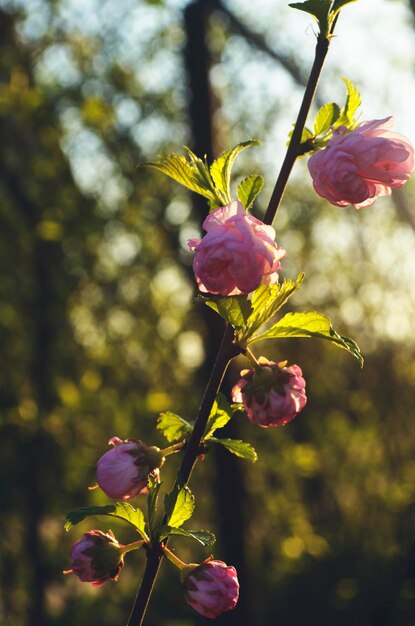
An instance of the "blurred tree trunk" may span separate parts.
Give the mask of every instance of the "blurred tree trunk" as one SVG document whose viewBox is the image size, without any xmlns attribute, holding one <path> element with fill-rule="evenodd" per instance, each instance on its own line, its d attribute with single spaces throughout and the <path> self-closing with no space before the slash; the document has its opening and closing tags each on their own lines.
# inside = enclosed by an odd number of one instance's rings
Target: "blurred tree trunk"
<svg viewBox="0 0 415 626">
<path fill-rule="evenodd" d="M 58 125 L 52 103 L 44 102 L 28 114 L 23 97 L 16 106 L 3 107 L 0 116 L 0 129 L 4 144 L 0 151 L 0 191 L 3 196 L 5 209 L 2 213 L 2 230 L 6 245 L 11 252 L 10 272 L 13 283 L 13 300 L 16 315 L 22 320 L 14 328 L 20 330 L 25 351 L 25 362 L 20 364 L 21 376 L 10 377 L 9 389 L 4 388 L 0 401 L 3 407 L 20 414 L 21 420 L 6 419 L 1 431 L 4 456 L 11 458 L 16 467 L 8 467 L 9 477 L 15 470 L 9 503 L 5 502 L 3 519 L 7 534 L 7 524 L 13 524 L 9 509 L 10 503 L 14 504 L 22 524 L 22 544 L 12 576 L 8 576 L 9 564 L 5 562 L 2 574 L 4 599 L 3 604 L 5 617 L 12 624 L 28 624 L 42 626 L 48 623 L 45 607 L 45 590 L 55 572 L 49 564 L 48 548 L 42 534 L 42 525 L 52 503 L 59 500 L 62 458 L 58 444 L 45 427 L 45 420 L 56 403 L 54 389 L 59 341 L 67 326 L 65 303 L 69 287 L 65 272 L 61 241 L 44 238 L 40 232 L 45 213 L 52 201 L 60 203 L 56 191 L 72 180 L 69 168 L 58 144 L 58 135 L 44 147 L 42 130 L 52 131 Z M 14 17 L 0 11 L 0 46 L 3 62 L 0 73 L 1 86 L 12 91 L 13 72 L 20 73 L 22 85 L 17 87 L 24 94 L 34 88 L 31 52 L 20 44 L 15 31 Z M 52 161 L 61 177 L 59 181 L 53 177 L 49 180 L 37 175 L 33 165 L 43 158 Z M 17 545 L 7 545 L 8 558 L 16 558 Z M 29 414 L 25 415 L 23 407 L 30 406 Z"/>
<path fill-rule="evenodd" d="M 218 449 L 214 456 L 216 475 L 214 490 L 217 503 L 219 534 L 219 540 L 222 545 L 220 558 L 236 567 L 242 590 L 239 602 L 235 610 L 218 618 L 217 623 L 229 626 L 251 626 L 254 622 L 250 609 L 250 598 L 245 551 L 243 504 L 246 498 L 241 462 L 227 452 Z M 197 155 L 206 155 L 210 163 L 214 159 L 214 141 L 212 127 L 213 100 L 209 84 L 209 75 L 210 57 L 206 39 L 207 19 L 212 6 L 205 0 L 198 0 L 188 5 L 185 11 L 185 26 L 187 35 L 186 62 L 190 90 L 189 113 L 193 135 L 193 149 Z M 205 343 L 206 357 L 204 366 L 200 370 L 200 381 L 202 386 L 207 379 L 214 361 L 224 329 L 223 321 L 206 306 L 204 312 L 207 330 Z M 198 196 L 194 196 L 194 207 L 202 222 L 206 214 L 206 201 Z M 234 425 L 228 427 L 226 436 L 237 436 L 236 429 Z M 224 382 L 224 393 L 230 392 L 228 375 Z"/>
</svg>

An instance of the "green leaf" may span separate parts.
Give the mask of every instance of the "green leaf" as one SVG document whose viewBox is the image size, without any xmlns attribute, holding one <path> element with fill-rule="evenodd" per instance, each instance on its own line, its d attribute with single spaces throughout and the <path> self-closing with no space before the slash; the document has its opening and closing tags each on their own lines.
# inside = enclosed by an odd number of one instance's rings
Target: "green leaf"
<svg viewBox="0 0 415 626">
<path fill-rule="evenodd" d="M 163 173 L 189 189 L 207 198 L 211 207 L 218 207 L 224 205 L 224 198 L 216 188 L 210 175 L 207 165 L 190 150 L 186 147 L 190 161 L 186 157 L 173 154 L 168 154 L 160 157 L 157 161 L 144 163 L 141 165 L 152 167 Z"/>
<path fill-rule="evenodd" d="M 180 527 L 186 520 L 190 518 L 193 513 L 195 505 L 195 499 L 188 486 L 183 486 L 178 493 L 176 488 L 170 494 L 166 495 L 165 502 L 165 509 L 169 526 Z"/>
<path fill-rule="evenodd" d="M 241 202 L 247 210 L 249 209 L 262 189 L 264 184 L 264 178 L 260 175 L 252 175 L 242 180 L 238 187 L 237 192 L 238 197 Z"/>
<path fill-rule="evenodd" d="M 206 160 L 206 155 L 204 161 L 198 157 L 186 146 L 184 147 L 188 154 L 190 161 L 195 173 L 194 175 L 198 183 L 203 187 L 204 187 L 211 192 L 213 198 L 209 199 L 210 210 L 213 210 L 223 205 L 226 201 L 226 197 L 216 186 L 209 171 L 209 167 Z"/>
<path fill-rule="evenodd" d="M 147 166 L 155 168 L 179 183 L 191 190 L 210 199 L 212 198 L 211 192 L 197 182 L 194 169 L 184 156 L 180 156 L 175 154 L 166 154 L 168 155 L 161 156 L 158 161 L 144 163 L 140 166 Z"/>
<path fill-rule="evenodd" d="M 251 462 L 256 462 L 257 458 L 257 454 L 254 448 L 248 443 L 240 440 L 220 438 L 211 437 L 209 441 L 223 446 L 230 452 L 235 455 Z"/>
<path fill-rule="evenodd" d="M 230 182 L 232 169 L 236 158 L 239 154 L 242 151 L 246 148 L 260 144 L 259 140 L 249 140 L 245 142 L 240 143 L 231 149 L 223 153 L 214 161 L 210 167 L 210 174 L 217 188 L 223 195 L 225 199 L 225 204 L 231 203 Z"/>
<path fill-rule="evenodd" d="M 251 305 L 246 295 L 240 295 L 242 296 L 212 297 L 207 298 L 199 296 L 198 300 L 204 303 L 215 311 L 227 322 L 231 324 L 234 328 L 238 330 L 244 327 L 251 312 Z"/>
<path fill-rule="evenodd" d="M 355 114 L 362 101 L 361 96 L 356 86 L 348 79 L 346 77 L 342 77 L 347 89 L 347 94 L 345 106 L 342 108 L 341 113 L 335 125 L 336 128 L 342 125 L 350 129 L 355 127 L 357 122 Z"/>
<path fill-rule="evenodd" d="M 286 303 L 293 293 L 299 289 L 304 278 L 304 274 L 301 272 L 295 281 L 285 279 L 282 284 L 274 285 L 261 285 L 253 292 L 251 303 L 252 311 L 246 322 L 246 327 L 238 337 L 242 341 L 250 337 L 258 330 Z"/>
<path fill-rule="evenodd" d="M 223 427 L 228 423 L 232 416 L 232 410 L 230 405 L 227 399 L 223 394 L 219 393 L 213 405 L 207 424 L 205 431 L 204 437 L 203 437 L 206 441 L 216 430 Z"/>
<path fill-rule="evenodd" d="M 171 535 L 181 536 L 193 539 L 197 541 L 206 547 L 213 545 L 215 543 L 216 539 L 215 535 L 209 531 L 201 530 L 193 531 L 195 530 L 186 530 L 168 525 L 167 525 L 156 528 L 155 535 L 156 540 L 161 541 Z"/>
<path fill-rule="evenodd" d="M 192 432 L 194 426 L 175 413 L 169 411 L 161 412 L 157 420 L 157 424 L 156 428 L 163 433 L 163 434 L 169 442 L 184 439 Z"/>
<path fill-rule="evenodd" d="M 135 508 L 131 505 L 125 502 L 118 502 L 110 505 L 83 507 L 76 509 L 68 513 L 66 517 L 65 530 L 68 531 L 75 525 L 79 523 L 89 516 L 102 515 L 119 518 L 127 522 L 133 526 L 145 540 L 149 540 L 145 530 L 145 522 L 143 513 L 139 508 Z"/>
<path fill-rule="evenodd" d="M 340 108 L 336 103 L 332 102 L 324 105 L 320 108 L 316 116 L 314 124 L 314 135 L 316 136 L 324 133 L 329 130 L 336 121 L 340 115 Z"/>
<path fill-rule="evenodd" d="M 319 24 L 320 32 L 323 36 L 327 36 L 329 33 L 329 18 L 332 0 L 306 0 L 301 3 L 290 3 L 289 6 L 308 13 L 314 17 Z"/>
<path fill-rule="evenodd" d="M 160 489 L 162 483 L 156 481 L 154 477 L 150 475 L 149 478 L 148 491 L 149 491 L 147 500 L 148 514 L 150 533 L 152 533 L 155 527 L 156 523 L 155 519 L 158 507 L 158 498 Z"/>
<path fill-rule="evenodd" d="M 265 339 L 287 337 L 314 337 L 328 340 L 351 353 L 358 361 L 361 367 L 363 367 L 363 358 L 357 345 L 352 339 L 339 335 L 332 327 L 329 319 L 322 314 L 314 311 L 300 313 L 288 313 L 268 330 L 262 334 L 251 338 L 251 342 Z"/>
<path fill-rule="evenodd" d="M 350 80 L 343 76 L 342 79 L 345 83 L 347 90 L 347 98 L 345 108 L 348 119 L 351 120 L 353 119 L 357 110 L 361 104 L 362 101 L 360 93 L 355 85 Z"/>
</svg>

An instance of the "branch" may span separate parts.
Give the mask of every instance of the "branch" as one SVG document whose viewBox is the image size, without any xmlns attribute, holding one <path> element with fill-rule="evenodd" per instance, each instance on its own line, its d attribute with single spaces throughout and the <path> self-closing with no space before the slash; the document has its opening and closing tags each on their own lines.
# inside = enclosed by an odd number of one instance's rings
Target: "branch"
<svg viewBox="0 0 415 626">
<path fill-rule="evenodd" d="M 264 217 L 264 221 L 267 225 L 272 223 L 278 209 L 289 177 L 296 160 L 302 153 L 301 140 L 302 135 L 310 108 L 314 97 L 324 62 L 327 55 L 332 35 L 337 19 L 333 23 L 329 38 L 318 36 L 315 52 L 315 56 L 296 122 L 285 157 Z"/>
<path fill-rule="evenodd" d="M 184 486 L 189 480 L 198 455 L 201 440 L 215 399 L 230 361 L 241 352 L 240 348 L 233 343 L 233 329 L 227 325 L 220 348 L 201 402 L 193 431 L 190 438 L 176 479 L 175 488 Z M 330 43 L 330 37 L 334 29 L 334 22 L 330 35 L 327 39 L 320 36 L 317 41 L 314 61 L 306 87 L 303 99 L 285 159 L 267 210 L 264 221 L 268 224 L 272 222 L 278 208 L 293 166 L 297 158 L 301 153 L 301 138 L 304 127 Z M 156 546 L 150 545 L 147 551 L 147 561 L 143 579 L 134 604 L 127 626 L 142 626 L 149 601 L 163 556 L 160 545 Z M 165 515 L 162 524 L 167 520 Z"/>
<path fill-rule="evenodd" d="M 185 453 L 178 473 L 173 491 L 174 493 L 176 487 L 180 488 L 188 482 L 198 456 L 200 444 L 212 408 L 227 368 L 231 360 L 241 352 L 240 348 L 232 342 L 233 338 L 233 330 L 229 325 L 225 331 L 220 348 L 201 402 L 193 431 L 187 444 Z M 141 626 L 143 622 L 148 603 L 163 556 L 161 548 L 157 545 L 149 548 L 147 552 L 147 561 L 143 579 L 139 590 L 127 626 Z M 161 525 L 167 522 L 165 515 Z"/>
</svg>

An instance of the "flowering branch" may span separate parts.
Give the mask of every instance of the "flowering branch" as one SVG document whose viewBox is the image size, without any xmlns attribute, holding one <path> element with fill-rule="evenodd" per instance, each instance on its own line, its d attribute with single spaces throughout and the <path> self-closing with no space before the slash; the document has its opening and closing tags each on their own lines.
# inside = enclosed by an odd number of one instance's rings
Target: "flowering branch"
<svg viewBox="0 0 415 626">
<path fill-rule="evenodd" d="M 306 384 L 298 364 L 287 366 L 287 361 L 274 362 L 252 353 L 249 345 L 260 340 L 287 337 L 314 337 L 327 340 L 349 352 L 363 365 L 363 358 L 355 341 L 337 333 L 326 316 L 316 311 L 289 313 L 268 324 L 302 283 L 304 274 L 280 284 L 278 272 L 286 252 L 275 243 L 275 231 L 271 225 L 280 204 L 292 167 L 299 156 L 312 152 L 308 165 L 316 192 L 337 206 L 353 205 L 357 209 L 371 205 L 377 197 L 405 184 L 414 168 L 414 150 L 406 138 L 390 130 L 392 118 L 359 124 L 355 115 L 361 101 L 358 89 L 346 78 L 347 98 L 343 108 L 333 102 L 320 107 L 311 131 L 305 125 L 340 9 L 354 0 L 306 0 L 290 6 L 311 14 L 320 25 L 314 61 L 288 148 L 263 223 L 248 213 L 264 183 L 263 177 L 255 174 L 243 179 L 237 189 L 238 201 L 232 200 L 230 184 L 233 162 L 242 150 L 258 143 L 254 140 L 241 143 L 221 155 L 210 165 L 187 149 L 188 158 L 171 154 L 149 164 L 207 199 L 211 210 L 202 225 L 207 234 L 201 239 L 190 239 L 187 243 L 194 255 L 193 268 L 201 300 L 227 321 L 226 329 L 194 424 L 169 411 L 160 414 L 157 425 L 171 445 L 163 449 L 147 445 L 140 440 L 112 437 L 108 443 L 113 447 L 99 459 L 97 466 L 97 484 L 108 497 L 122 500 L 112 505 L 80 508 L 67 514 L 67 530 L 90 515 L 106 515 L 123 519 L 135 528 L 142 539 L 125 546 L 119 544 L 111 532 L 90 531 L 72 547 L 72 570 L 80 579 L 98 586 L 109 580 L 116 580 L 124 565 L 123 558 L 127 552 L 143 547 L 147 556 L 145 571 L 127 626 L 142 626 L 161 561 L 165 556 L 179 568 L 185 601 L 203 616 L 213 618 L 234 608 L 238 600 L 239 586 L 235 569 L 211 557 L 200 564 L 186 564 L 167 548 L 170 535 L 186 536 L 208 547 L 216 540 L 210 531 L 183 529 L 182 524 L 191 517 L 195 504 L 188 484 L 197 459 L 213 445 L 222 445 L 233 454 L 254 462 L 258 456 L 252 446 L 242 441 L 212 436 L 231 419 L 233 410 L 243 409 L 250 421 L 264 428 L 285 425 L 298 415 L 307 403 Z M 183 451 L 183 457 L 172 491 L 165 496 L 162 521 L 157 514 L 161 469 L 166 456 Z M 219 391 L 228 365 L 238 354 L 244 354 L 254 367 L 241 371 L 241 377 L 232 390 L 233 406 Z M 143 493 L 148 494 L 148 522 L 142 512 L 125 501 Z"/>
<path fill-rule="evenodd" d="M 335 25 L 334 23 L 329 37 L 319 37 L 317 42 L 314 61 L 306 87 L 303 99 L 287 152 L 264 218 L 264 223 L 271 224 L 281 201 L 292 168 L 297 158 L 301 153 L 301 139 L 306 120 L 328 50 L 331 36 Z M 206 388 L 192 434 L 185 451 L 185 455 L 178 473 L 176 485 L 183 486 L 188 482 L 197 458 L 198 451 L 210 412 L 230 360 L 240 352 L 232 342 L 232 328 L 228 325 L 225 331 L 216 361 Z M 127 626 L 142 626 L 145 613 L 163 555 L 159 550 L 147 550 L 147 562 L 143 580 L 139 590 Z"/>
</svg>

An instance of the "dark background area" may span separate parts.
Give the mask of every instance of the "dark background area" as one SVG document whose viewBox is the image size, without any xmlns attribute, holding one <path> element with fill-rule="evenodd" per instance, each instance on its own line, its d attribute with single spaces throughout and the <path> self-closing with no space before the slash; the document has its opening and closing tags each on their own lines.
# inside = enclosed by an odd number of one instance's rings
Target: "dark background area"
<svg viewBox="0 0 415 626">
<path fill-rule="evenodd" d="M 266 145 L 241 158 L 236 174 L 267 173 L 269 180 L 255 210 L 262 215 L 278 166 L 260 161 L 273 151 L 273 118 L 293 120 L 308 64 L 284 31 L 254 29 L 243 3 L 197 2 L 89 2 L 38 1 L 0 2 L 0 213 L 2 244 L 0 248 L 0 387 L 1 529 L 2 543 L 0 623 L 6 626 L 108 626 L 125 624 L 144 565 L 144 554 L 130 554 L 118 583 L 96 589 L 60 572 L 69 567 L 70 544 L 91 528 L 112 529 L 123 544 L 135 538 L 124 525 L 94 518 L 66 534 L 63 527 L 65 512 L 78 506 L 107 503 L 102 493 L 86 489 L 95 482 L 95 465 L 111 436 L 143 438 L 148 444 L 166 445 L 154 426 L 159 411 L 171 410 L 193 420 L 222 331 L 214 313 L 193 303 L 194 286 L 186 238 L 198 236 L 207 206 L 155 172 L 136 165 L 187 144 L 199 154 L 213 155 L 253 135 Z M 252 442 L 260 455 L 255 466 L 223 453 L 208 455 L 191 477 L 198 505 L 191 525 L 216 532 L 215 556 L 238 567 L 242 595 L 236 610 L 217 619 L 222 626 L 314 625 L 325 626 L 413 626 L 415 622 L 415 359 L 412 316 L 414 301 L 414 236 L 413 185 L 359 213 L 329 206 L 314 195 L 304 167 L 300 163 L 276 221 L 277 242 L 288 250 L 284 276 L 306 271 L 305 289 L 292 300 L 292 309 L 317 309 L 329 315 L 340 333 L 353 335 L 367 357 L 363 372 L 347 353 L 311 340 L 292 340 L 258 346 L 268 357 L 300 364 L 307 381 L 308 405 L 297 419 L 284 429 L 260 430 L 238 415 L 226 433 Z M 189 626 L 207 623 L 183 603 L 177 574 L 164 563 L 148 615 L 148 626 Z M 183 560 L 200 561 L 209 553 L 178 538 L 173 544 Z M 406 10 L 406 33 L 412 28 L 412 3 L 383 2 Z M 243 83 L 242 72 L 251 63 L 251 82 L 264 80 L 264 91 Z M 226 383 L 228 391 L 246 362 L 243 358 L 231 368 Z M 166 488 L 172 484 L 177 458 L 170 460 L 163 472 Z M 342 74 L 329 64 L 328 77 Z M 275 0 L 283 16 L 287 3 Z M 231 73 L 239 61 L 242 74 Z M 304 27 L 295 36 L 301 43 Z"/>
</svg>

